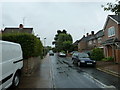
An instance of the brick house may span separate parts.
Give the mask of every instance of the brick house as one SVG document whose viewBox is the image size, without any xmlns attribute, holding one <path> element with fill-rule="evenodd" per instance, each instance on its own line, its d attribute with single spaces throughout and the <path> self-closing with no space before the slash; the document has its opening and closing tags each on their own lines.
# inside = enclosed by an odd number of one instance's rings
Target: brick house
<svg viewBox="0 0 120 90">
<path fill-rule="evenodd" d="M 78 46 L 79 40 L 76 40 L 73 44 L 73 50 L 76 51 L 78 50 Z"/>
<path fill-rule="evenodd" d="M 104 31 L 103 30 L 99 30 L 95 35 L 96 43 L 95 44 L 97 48 L 99 48 L 103 49 L 103 45 L 102 44 L 104 35 Z"/>
<path fill-rule="evenodd" d="M 95 48 L 99 48 L 103 49 L 102 43 L 104 34 L 103 31 L 104 30 L 102 30 L 98 31 L 95 35 L 93 30 L 92 32 L 91 30 L 91 34 L 87 33 L 85 37 L 85 35 L 79 40 L 78 47 L 78 51 L 81 52 L 89 52 L 93 49 Z"/>
<path fill-rule="evenodd" d="M 116 15 L 108 15 L 107 20 L 106 18 L 106 22 L 103 29 L 104 29 L 103 45 L 104 47 L 104 53 L 106 57 L 114 57 L 114 61 L 117 63 L 119 63 L 120 61 L 120 16 Z"/>
<path fill-rule="evenodd" d="M 89 37 L 85 37 L 85 35 L 83 35 L 83 36 L 78 42 L 78 51 L 81 52 L 88 50 L 87 49 L 87 38 Z"/>
<path fill-rule="evenodd" d="M 11 27 L 13 28 L 9 27 L 7 27 L 3 30 L 5 31 L 2 31 L 2 34 L 7 33 L 28 33 L 33 34 L 33 28 L 26 28 L 21 24 L 20 23 L 19 27 Z"/>
</svg>

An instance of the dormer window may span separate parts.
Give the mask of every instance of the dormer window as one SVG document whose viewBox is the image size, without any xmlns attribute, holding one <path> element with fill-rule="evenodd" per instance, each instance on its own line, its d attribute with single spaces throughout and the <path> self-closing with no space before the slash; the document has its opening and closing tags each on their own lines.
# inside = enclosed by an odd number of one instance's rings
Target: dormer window
<svg viewBox="0 0 120 90">
<path fill-rule="evenodd" d="M 115 35 L 115 27 L 113 26 L 109 28 L 108 29 L 108 37 L 116 36 Z"/>
</svg>

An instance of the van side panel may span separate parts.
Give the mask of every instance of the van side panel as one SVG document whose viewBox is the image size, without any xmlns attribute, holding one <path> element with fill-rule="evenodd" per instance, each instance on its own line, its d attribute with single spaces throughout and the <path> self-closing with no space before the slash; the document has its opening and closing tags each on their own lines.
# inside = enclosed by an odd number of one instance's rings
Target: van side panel
<svg viewBox="0 0 120 90">
<path fill-rule="evenodd" d="M 6 88 L 7 87 L 11 84 L 12 84 L 12 82 L 14 75 L 16 72 L 16 70 L 21 69 L 23 65 L 23 62 L 22 61 L 17 63 L 13 63 L 22 59 L 22 53 L 21 46 L 18 44 L 7 42 L 3 42 L 1 43 L 0 44 L 2 44 L 2 63 L 1 61 L 2 68 L 2 82 L 3 80 L 2 84 L 2 88 Z"/>
</svg>

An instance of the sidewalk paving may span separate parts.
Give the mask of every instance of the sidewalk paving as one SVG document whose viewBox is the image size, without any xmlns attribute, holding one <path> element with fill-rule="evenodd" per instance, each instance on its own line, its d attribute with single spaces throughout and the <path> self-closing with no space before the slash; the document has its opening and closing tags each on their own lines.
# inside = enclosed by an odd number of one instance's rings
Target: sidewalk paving
<svg viewBox="0 0 120 90">
<path fill-rule="evenodd" d="M 103 64 L 97 66 L 98 71 L 99 70 L 107 73 L 115 76 L 120 77 L 120 64 L 110 63 L 108 61 L 109 64 L 104 65 L 106 64 L 101 65 Z M 102 62 L 102 63 L 106 63 L 107 62 Z"/>
<path fill-rule="evenodd" d="M 41 59 L 41 63 L 34 73 L 30 76 L 23 76 L 21 77 L 21 81 L 19 87 L 17 88 L 34 88 L 32 89 L 37 88 L 53 88 L 51 74 L 51 64 L 49 64 L 50 62 L 50 60 L 48 56 L 46 56 L 42 61 Z"/>
</svg>

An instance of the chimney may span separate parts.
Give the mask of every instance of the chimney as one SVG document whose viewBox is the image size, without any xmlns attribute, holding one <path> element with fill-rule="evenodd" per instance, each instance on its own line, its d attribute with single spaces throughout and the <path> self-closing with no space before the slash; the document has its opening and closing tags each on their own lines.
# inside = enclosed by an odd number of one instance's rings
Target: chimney
<svg viewBox="0 0 120 90">
<path fill-rule="evenodd" d="M 85 37 L 85 35 L 82 36 Z"/>
<path fill-rule="evenodd" d="M 24 27 L 23 24 L 20 24 L 19 27 L 21 29 L 25 28 Z"/>
<path fill-rule="evenodd" d="M 94 35 L 94 31 L 91 31 L 91 35 Z"/>
<path fill-rule="evenodd" d="M 90 33 L 86 33 L 87 37 L 89 34 Z"/>
</svg>

